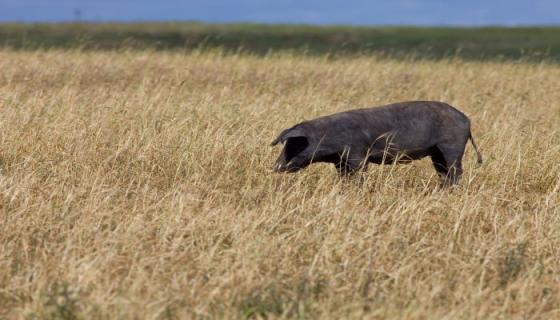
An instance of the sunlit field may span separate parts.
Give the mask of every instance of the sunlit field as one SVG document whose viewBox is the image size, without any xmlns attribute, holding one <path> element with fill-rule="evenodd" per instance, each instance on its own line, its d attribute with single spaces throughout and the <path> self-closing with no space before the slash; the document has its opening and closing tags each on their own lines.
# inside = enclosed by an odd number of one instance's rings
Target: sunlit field
<svg viewBox="0 0 560 320">
<path fill-rule="evenodd" d="M 15 319 L 55 318 L 62 319 L 306 318 L 317 319 L 560 319 L 560 65 L 543 63 L 394 60 L 370 56 L 335 59 L 284 54 L 256 56 L 197 51 L 189 53 L 145 51 L 1 51 L 0 59 L 0 318 Z M 317 164 L 295 174 L 276 174 L 270 169 L 281 148 L 269 146 L 280 131 L 300 121 L 343 110 L 408 100 L 439 100 L 452 104 L 471 118 L 474 137 L 486 162 L 479 166 L 470 143 L 463 161 L 465 172 L 460 186 L 442 191 L 429 159 L 393 166 L 371 166 L 362 178 L 340 179 L 332 165 Z"/>
</svg>

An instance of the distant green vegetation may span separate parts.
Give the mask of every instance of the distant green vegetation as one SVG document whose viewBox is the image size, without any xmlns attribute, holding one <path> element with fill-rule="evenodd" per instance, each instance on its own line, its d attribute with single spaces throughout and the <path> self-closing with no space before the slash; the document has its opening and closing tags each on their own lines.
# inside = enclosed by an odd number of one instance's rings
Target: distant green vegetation
<svg viewBox="0 0 560 320">
<path fill-rule="evenodd" d="M 546 59 L 560 61 L 560 27 L 531 27 L 507 28 L 503 27 L 461 28 L 433 27 L 428 28 L 408 27 L 365 27 L 286 25 L 231 24 L 214 25 L 195 23 L 96 24 L 69 23 L 65 24 L 0 24 L 0 46 L 21 49 L 54 48 L 111 49 L 125 48 L 180 49 L 207 48 L 222 48 L 229 51 L 240 51 L 258 54 L 266 53 L 272 50 L 289 50 L 311 54 L 323 54 L 340 55 L 376 53 L 399 57 L 413 55 L 426 58 L 438 58 L 456 56 L 468 59 Z"/>
</svg>

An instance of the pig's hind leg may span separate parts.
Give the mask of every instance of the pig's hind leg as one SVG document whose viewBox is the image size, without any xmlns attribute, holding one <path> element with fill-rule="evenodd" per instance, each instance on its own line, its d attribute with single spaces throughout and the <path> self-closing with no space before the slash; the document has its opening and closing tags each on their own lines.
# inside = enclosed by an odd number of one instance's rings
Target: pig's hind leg
<svg viewBox="0 0 560 320">
<path fill-rule="evenodd" d="M 461 177 L 463 171 L 462 168 L 462 159 L 464 152 L 465 146 L 456 144 L 441 144 L 434 147 L 431 156 L 434 167 L 440 176 L 441 180 L 442 186 L 450 186 L 458 183 Z"/>
</svg>

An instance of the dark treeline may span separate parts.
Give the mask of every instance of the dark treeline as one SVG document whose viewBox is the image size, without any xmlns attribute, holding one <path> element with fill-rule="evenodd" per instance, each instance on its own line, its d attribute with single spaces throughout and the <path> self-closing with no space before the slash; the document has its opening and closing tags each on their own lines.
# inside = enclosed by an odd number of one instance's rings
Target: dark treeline
<svg viewBox="0 0 560 320">
<path fill-rule="evenodd" d="M 221 48 L 227 51 L 240 51 L 257 54 L 262 54 L 278 50 L 288 50 L 309 54 L 329 54 L 335 56 L 339 55 L 375 53 L 398 57 L 412 55 L 425 58 L 438 58 L 454 56 L 467 59 L 531 59 L 560 61 L 560 27 L 518 27 L 514 28 L 498 27 L 470 28 L 427 27 L 359 27 L 337 26 L 275 25 L 240 24 L 215 25 L 186 23 L 96 24 L 80 23 L 50 24 L 0 24 L 0 46 L 18 49 L 55 48 L 110 49 L 177 49 L 188 50 L 198 48 Z"/>
</svg>

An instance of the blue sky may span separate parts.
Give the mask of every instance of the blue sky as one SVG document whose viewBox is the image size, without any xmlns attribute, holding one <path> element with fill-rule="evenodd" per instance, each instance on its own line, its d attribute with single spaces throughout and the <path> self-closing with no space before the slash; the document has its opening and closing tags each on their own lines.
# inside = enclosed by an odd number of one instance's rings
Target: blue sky
<svg viewBox="0 0 560 320">
<path fill-rule="evenodd" d="M 193 20 L 217 23 L 236 22 L 281 23 L 376 25 L 453 25 L 466 26 L 489 25 L 560 25 L 560 0 L 390 0 L 238 0 L 197 0 L 184 1 L 174 0 L 52 0 L 0 0 L 0 21 L 44 22 L 73 21 L 79 9 L 81 21 L 148 21 Z"/>
</svg>

